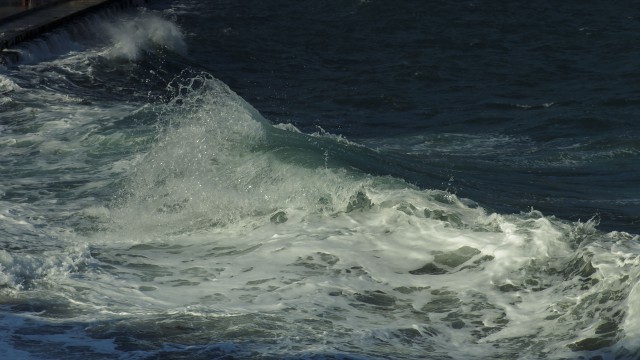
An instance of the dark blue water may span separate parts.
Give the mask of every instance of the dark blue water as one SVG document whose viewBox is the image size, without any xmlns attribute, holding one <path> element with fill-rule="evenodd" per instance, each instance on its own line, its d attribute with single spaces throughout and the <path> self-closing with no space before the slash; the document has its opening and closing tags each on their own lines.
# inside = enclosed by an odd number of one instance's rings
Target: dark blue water
<svg viewBox="0 0 640 360">
<path fill-rule="evenodd" d="M 225 1 L 155 0 L 136 8 L 94 14 L 15 48 L 20 58 L 0 66 L 0 355 L 12 359 L 345 359 L 354 360 L 475 359 L 640 359 L 640 128 L 640 66 L 640 5 L 637 1 L 491 2 L 344 0 L 316 1 Z"/>
<path fill-rule="evenodd" d="M 448 188 L 459 195 L 469 197 L 499 211 L 518 212 L 533 208 L 571 220 L 598 218 L 603 229 L 638 232 L 640 208 L 640 161 L 638 80 L 640 16 L 636 2 L 509 2 L 473 1 L 458 3 L 443 1 L 340 1 L 306 2 L 271 1 L 191 3 L 195 10 L 178 18 L 192 44 L 189 60 L 211 71 L 274 122 L 292 123 L 308 133 L 319 127 L 352 140 L 370 143 L 391 153 L 392 166 L 382 166 L 374 172 L 398 175 L 423 188 Z"/>
</svg>

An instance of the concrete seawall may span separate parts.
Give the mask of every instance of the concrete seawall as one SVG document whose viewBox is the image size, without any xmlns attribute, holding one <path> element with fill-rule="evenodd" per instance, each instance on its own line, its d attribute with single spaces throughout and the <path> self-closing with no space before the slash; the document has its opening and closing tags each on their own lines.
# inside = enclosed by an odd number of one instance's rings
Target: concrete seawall
<svg viewBox="0 0 640 360">
<path fill-rule="evenodd" d="M 108 8 L 125 8 L 137 6 L 151 1 L 148 0 L 42 0 L 31 5 L 24 5 L 17 1 L 13 7 L 9 6 L 0 7 L 0 22 L 0 48 L 6 55 L 10 55 L 12 47 L 21 42 L 28 41 L 42 34 L 69 23 L 86 14 Z"/>
</svg>

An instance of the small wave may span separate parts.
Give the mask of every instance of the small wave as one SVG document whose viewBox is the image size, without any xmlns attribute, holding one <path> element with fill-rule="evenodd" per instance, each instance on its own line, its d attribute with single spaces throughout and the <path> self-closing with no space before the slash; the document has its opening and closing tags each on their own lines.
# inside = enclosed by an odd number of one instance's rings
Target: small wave
<svg viewBox="0 0 640 360">
<path fill-rule="evenodd" d="M 510 110 L 514 109 L 531 110 L 536 110 L 550 108 L 556 104 L 553 102 L 549 102 L 537 104 L 523 104 L 517 103 L 495 102 L 490 102 L 483 105 L 486 108 L 500 110 Z"/>
<path fill-rule="evenodd" d="M 10 79 L 8 77 L 0 75 L 0 95 L 3 95 L 13 91 L 19 90 L 22 88 Z"/>
</svg>

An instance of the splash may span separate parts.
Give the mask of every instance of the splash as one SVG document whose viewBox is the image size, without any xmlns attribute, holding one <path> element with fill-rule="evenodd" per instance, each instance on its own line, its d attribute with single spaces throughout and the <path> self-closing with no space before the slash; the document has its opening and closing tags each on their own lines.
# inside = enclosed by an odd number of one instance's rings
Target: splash
<svg viewBox="0 0 640 360">
<path fill-rule="evenodd" d="M 94 254 L 96 261 L 113 265 L 113 274 L 125 274 L 141 295 L 120 294 L 129 301 L 152 301 L 168 311 L 185 308 L 192 323 L 219 312 L 240 321 L 243 315 L 263 324 L 263 329 L 286 328 L 285 334 L 304 333 L 302 341 L 325 344 L 321 351 L 341 353 L 346 343 L 359 354 L 374 356 L 391 352 L 398 358 L 411 358 L 427 350 L 435 358 L 512 358 L 525 351 L 535 358 L 632 354 L 638 348 L 629 341 L 637 332 L 637 322 L 629 318 L 637 311 L 631 302 L 638 292 L 624 284 L 637 278 L 635 250 L 628 248 L 626 235 L 604 234 L 596 230 L 597 222 L 569 223 L 533 211 L 521 214 L 492 214 L 445 191 L 420 190 L 400 180 L 327 165 L 326 154 L 317 147 L 305 147 L 305 143 L 327 141 L 347 152 L 361 147 L 323 133 L 306 135 L 287 125 L 271 126 L 259 113 L 220 82 L 205 73 L 173 82 L 169 88 L 176 94 L 161 112 L 162 128 L 155 143 L 133 173 L 120 200 L 111 210 L 111 229 L 101 236 L 103 245 Z M 289 354 L 296 345 L 283 341 L 265 345 L 273 354 Z M 252 338 L 250 330 L 239 323 L 234 338 Z M 211 328 L 206 330 L 224 338 L 224 330 Z M 229 350 L 240 357 L 243 349 Z"/>
<path fill-rule="evenodd" d="M 183 56 L 187 54 L 187 46 L 182 32 L 176 23 L 171 13 L 164 14 L 139 8 L 139 12 L 133 15 L 125 13 L 116 14 L 109 10 L 86 17 L 61 28 L 19 45 L 12 49 L 12 55 L 6 59 L 9 64 L 34 64 L 67 54 L 81 53 L 92 47 L 97 43 L 105 43 L 101 55 L 111 59 L 122 59 L 130 61 L 135 61 L 141 59 L 145 53 L 159 49 L 164 49 Z"/>
<path fill-rule="evenodd" d="M 272 142 L 270 133 L 280 130 L 271 126 L 259 113 L 222 83 L 205 73 L 170 84 L 170 88 L 176 95 L 163 109 L 161 123 L 165 124 L 156 144 L 137 166 L 126 190 L 114 211 L 115 223 L 139 234 L 170 230 L 175 231 L 213 227 L 237 222 L 243 219 L 250 221 L 268 221 L 282 210 L 295 208 L 310 211 L 328 211 L 336 206 L 344 208 L 353 194 L 363 185 L 362 181 L 345 182 L 343 170 L 331 170 L 324 167 L 309 167 L 283 163 L 283 156 L 291 161 L 290 155 Z"/>
<path fill-rule="evenodd" d="M 132 61 L 140 59 L 145 52 L 151 51 L 152 48 L 157 47 L 165 49 L 184 56 L 187 52 L 187 46 L 184 40 L 184 36 L 179 27 L 173 22 L 165 18 L 161 15 L 155 12 L 143 12 L 134 18 L 128 18 L 118 22 L 107 22 L 102 25 L 108 35 L 112 45 L 106 49 L 104 53 L 106 57 L 113 59 L 124 59 Z"/>
</svg>

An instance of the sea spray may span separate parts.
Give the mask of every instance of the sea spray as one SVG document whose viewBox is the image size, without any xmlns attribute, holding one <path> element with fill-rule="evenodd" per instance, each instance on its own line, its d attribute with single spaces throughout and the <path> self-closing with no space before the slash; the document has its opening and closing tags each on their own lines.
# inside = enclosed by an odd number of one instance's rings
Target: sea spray
<svg viewBox="0 0 640 360">
<path fill-rule="evenodd" d="M 161 18 L 175 23 L 191 46 L 187 55 L 164 46 L 181 37 L 169 31 L 157 38 L 152 24 L 130 28 L 139 13 L 112 22 L 117 32 L 45 61 L 2 68 L 6 82 L 0 135 L 0 352 L 19 358 L 105 359 L 177 358 L 338 359 L 638 359 L 638 237 L 621 231 L 603 232 L 592 210 L 600 205 L 612 212 L 610 226 L 634 229 L 634 143 L 632 100 L 620 87 L 615 74 L 593 70 L 578 87 L 565 68 L 533 54 L 561 48 L 570 66 L 595 58 L 571 55 L 566 36 L 583 36 L 590 48 L 628 40 L 611 29 L 635 23 L 622 16 L 586 33 L 560 11 L 527 12 L 545 15 L 545 21 L 502 23 L 483 22 L 483 11 L 493 20 L 497 9 L 483 4 L 445 6 L 451 18 L 438 6 L 411 3 L 411 8 L 376 2 L 316 7 L 311 3 L 257 2 L 251 4 L 174 1 L 177 17 L 165 11 Z M 551 46 L 532 49 L 520 29 L 553 35 L 544 38 Z M 490 210 L 517 196 L 517 210 Z M 130 45 L 120 44 L 121 31 L 138 32 Z M 573 205 L 575 198 L 595 206 L 584 212 Z M 528 61 L 505 64 L 505 53 Z M 548 205 L 544 212 L 529 203 L 537 198 Z M 553 106 L 520 106 L 515 104 L 544 104 L 553 101 Z M 618 208 L 631 215 L 616 219 Z M 582 63 L 582 75 L 595 68 Z M 254 107 L 265 109 L 266 121 Z"/>
<path fill-rule="evenodd" d="M 39 256 L 2 252 L 2 281 L 14 307 L 24 306 L 27 295 L 34 309 L 43 311 L 41 319 L 57 317 L 86 324 L 81 330 L 71 330 L 98 354 L 109 348 L 99 339 L 113 339 L 111 353 L 161 353 L 166 343 L 180 343 L 205 354 L 223 354 L 246 357 L 258 351 L 277 356 L 305 357 L 317 352 L 336 357 L 350 355 L 412 359 L 418 354 L 437 358 L 562 358 L 581 354 L 628 355 L 639 351 L 633 341 L 638 326 L 631 318 L 638 274 L 634 238 L 623 233 L 605 234 L 595 228 L 596 222 L 570 223 L 534 211 L 518 214 L 496 214 L 443 190 L 422 190 L 395 177 L 371 175 L 359 170 L 352 154 L 366 154 L 361 146 L 327 134 L 303 134 L 290 125 L 274 127 L 228 87 L 206 73 L 183 72 L 166 90 L 172 97 L 148 113 L 141 110 L 132 113 L 140 115 L 156 114 L 158 128 L 144 147 L 111 129 L 100 135 L 130 150 L 116 153 L 105 143 L 104 154 L 122 154 L 111 166 L 101 165 L 99 171 L 121 177 L 116 182 L 122 189 L 110 205 L 81 198 L 92 186 L 78 187 L 73 205 L 93 204 L 62 217 L 59 221 L 100 224 L 74 233 L 58 232 L 52 244 L 78 244 L 69 259 L 61 249 L 46 252 Z M 43 127 L 61 136 L 71 129 L 84 129 L 81 121 Z M 36 334 L 41 343 L 38 351 L 48 351 L 55 342 L 52 334 Z M 56 234 L 32 226 L 24 231 L 37 234 Z M 298 347 L 300 343 L 318 344 L 314 349 Z M 92 185 L 103 190 L 102 176 Z M 27 340 L 26 335 L 14 334 L 19 341 Z M 50 293 L 55 294 L 53 303 L 47 301 Z"/>
<path fill-rule="evenodd" d="M 187 46 L 184 39 L 184 34 L 172 19 L 171 15 L 139 8 L 139 10 L 126 12 L 114 16 L 114 10 L 108 9 L 70 23 L 27 42 L 19 44 L 12 49 L 12 56 L 7 57 L 9 66 L 22 65 L 31 65 L 67 54 L 85 51 L 91 46 L 98 44 L 103 44 L 102 55 L 113 60 L 120 60 L 135 61 L 140 59 L 144 54 L 157 49 L 170 51 L 183 56 L 187 54 Z"/>
<path fill-rule="evenodd" d="M 182 56 L 186 55 L 187 50 L 187 46 L 184 40 L 184 35 L 177 25 L 173 22 L 164 18 L 160 13 L 143 11 L 134 18 L 126 18 L 122 20 L 107 21 L 103 22 L 102 26 L 108 35 L 112 45 L 105 52 L 105 56 L 114 59 L 125 59 L 131 61 L 136 61 L 146 52 L 152 47 L 158 47 L 166 49 Z"/>
<path fill-rule="evenodd" d="M 160 129 L 156 144 L 137 166 L 128 186 L 115 208 L 114 215 L 124 219 L 139 221 L 148 214 L 151 228 L 190 229 L 197 223 L 204 227 L 236 222 L 249 215 L 271 216 L 282 208 L 324 209 L 332 206 L 336 196 L 343 196 L 338 202 L 344 205 L 361 185 L 335 184 L 326 180 L 336 177 L 335 170 L 301 167 L 286 164 L 278 157 L 283 155 L 281 145 L 270 143 L 269 132 L 282 131 L 271 127 L 259 113 L 226 86 L 206 73 L 171 82 L 169 89 L 175 96 L 165 105 L 161 105 L 161 123 L 166 125 Z M 137 213 L 135 217 L 130 215 L 130 211 Z M 349 195 L 339 195 L 344 190 Z"/>
<path fill-rule="evenodd" d="M 307 322 L 304 338 L 315 343 L 322 332 L 326 350 L 340 351 L 346 334 L 336 329 L 349 329 L 348 343 L 363 354 L 383 352 L 397 342 L 408 342 L 407 352 L 396 352 L 398 358 L 413 356 L 419 348 L 438 356 L 476 353 L 478 358 L 515 355 L 526 349 L 532 358 L 566 356 L 587 352 L 622 354 L 638 350 L 617 344 L 627 334 L 620 329 L 624 321 L 632 335 L 634 326 L 626 319 L 629 274 L 621 267 L 611 268 L 612 273 L 602 272 L 611 258 L 609 237 L 594 228 L 595 223 L 569 223 L 535 212 L 512 215 L 491 214 L 478 206 L 469 206 L 449 192 L 417 189 L 399 180 L 325 167 L 325 153 L 317 150 L 315 166 L 299 157 L 282 156 L 282 136 L 289 136 L 293 145 L 301 135 L 314 142 L 315 137 L 291 130 L 271 138 L 272 127 L 248 105 L 211 76 L 200 75 L 172 85 L 177 96 L 166 104 L 164 124 L 156 143 L 137 167 L 121 201 L 113 210 L 113 229 L 98 237 L 114 240 L 111 231 L 119 240 L 111 246 L 100 245 L 94 253 L 96 260 L 117 267 L 108 273 L 128 274 L 146 297 L 172 308 L 185 308 L 205 315 L 213 311 L 234 314 L 250 314 L 267 328 L 278 326 L 301 330 L 298 324 Z M 268 329 L 258 340 L 267 342 L 271 352 L 291 351 L 292 344 L 268 341 Z M 130 258 L 124 262 L 117 254 L 128 248 Z M 250 336 L 248 328 L 238 327 L 238 337 Z M 350 143 L 331 139 L 336 146 L 351 147 Z M 148 267 L 162 262 L 163 271 Z M 379 345 L 366 349 L 373 340 Z"/>
</svg>

